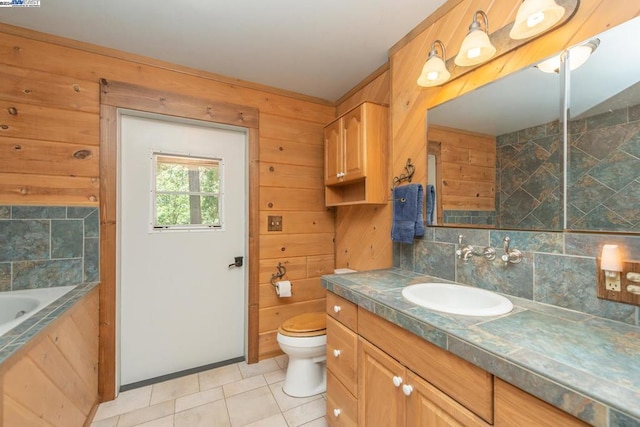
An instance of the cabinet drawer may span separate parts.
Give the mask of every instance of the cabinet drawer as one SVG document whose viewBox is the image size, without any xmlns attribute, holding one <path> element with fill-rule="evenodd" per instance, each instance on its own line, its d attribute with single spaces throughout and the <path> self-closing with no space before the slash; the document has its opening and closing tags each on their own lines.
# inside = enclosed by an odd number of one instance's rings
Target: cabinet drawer
<svg viewBox="0 0 640 427">
<path fill-rule="evenodd" d="M 336 319 L 353 331 L 357 331 L 357 318 L 358 314 L 357 305 L 331 292 L 328 292 L 326 300 L 327 306 L 327 313 L 332 317 Z"/>
<path fill-rule="evenodd" d="M 493 423 L 493 378 L 491 374 L 455 355 L 423 339 L 400 327 L 387 321 L 364 309 L 360 308 L 358 313 L 359 319 L 359 334 L 445 393 L 489 423 Z"/>
<path fill-rule="evenodd" d="M 328 316 L 327 321 L 327 369 L 335 375 L 354 396 L 357 396 L 357 335 L 340 323 Z"/>
<path fill-rule="evenodd" d="M 332 373 L 328 370 L 327 375 L 327 418 L 329 426 L 357 426 L 357 401 Z"/>
</svg>

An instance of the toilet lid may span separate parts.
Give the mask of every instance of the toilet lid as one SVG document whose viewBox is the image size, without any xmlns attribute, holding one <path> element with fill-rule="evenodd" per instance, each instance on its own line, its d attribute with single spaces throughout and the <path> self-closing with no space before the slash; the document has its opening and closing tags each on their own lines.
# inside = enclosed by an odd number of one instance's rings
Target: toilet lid
<svg viewBox="0 0 640 427">
<path fill-rule="evenodd" d="M 326 313 L 322 312 L 316 312 L 314 313 L 307 313 L 295 316 L 283 322 L 279 329 L 279 332 L 284 335 L 295 336 L 315 336 L 324 335 L 326 332 Z"/>
</svg>

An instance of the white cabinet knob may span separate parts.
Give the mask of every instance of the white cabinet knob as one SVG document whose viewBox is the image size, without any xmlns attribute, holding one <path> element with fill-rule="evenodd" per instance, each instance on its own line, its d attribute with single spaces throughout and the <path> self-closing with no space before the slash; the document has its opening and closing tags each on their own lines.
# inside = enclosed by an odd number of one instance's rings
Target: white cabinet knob
<svg viewBox="0 0 640 427">
<path fill-rule="evenodd" d="M 336 358 L 340 356 L 341 352 L 340 350 L 336 349 L 334 349 L 333 352 L 334 357 L 336 357 Z"/>
<path fill-rule="evenodd" d="M 338 172 L 336 175 L 336 178 L 340 178 L 341 176 L 340 172 L 339 174 Z"/>
<path fill-rule="evenodd" d="M 333 410 L 333 413 L 336 418 L 341 414 L 341 410 L 337 408 Z"/>
<path fill-rule="evenodd" d="M 413 387 L 410 385 L 404 384 L 402 387 L 403 392 L 406 396 L 410 396 L 413 390 Z"/>
<path fill-rule="evenodd" d="M 394 376 L 392 380 L 395 387 L 399 387 L 402 383 L 403 382 L 402 378 L 398 376 Z"/>
<path fill-rule="evenodd" d="M 334 305 L 333 309 L 335 313 L 339 313 L 341 310 L 341 306 L 337 305 Z"/>
</svg>

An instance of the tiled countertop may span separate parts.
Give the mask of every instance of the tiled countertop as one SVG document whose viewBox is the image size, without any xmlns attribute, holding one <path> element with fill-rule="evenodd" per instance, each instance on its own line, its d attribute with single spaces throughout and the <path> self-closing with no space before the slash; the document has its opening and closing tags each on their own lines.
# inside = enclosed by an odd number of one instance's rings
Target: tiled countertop
<svg viewBox="0 0 640 427">
<path fill-rule="evenodd" d="M 42 309 L 28 319 L 6 333 L 0 337 L 0 365 L 9 358 L 30 340 L 46 327 L 74 305 L 78 301 L 98 285 L 98 283 L 85 283 L 79 285 L 52 303 Z"/>
<path fill-rule="evenodd" d="M 404 299 L 401 294 L 402 288 L 408 285 L 423 282 L 448 282 L 441 279 L 399 269 L 389 269 L 340 275 L 323 276 L 322 284 L 328 290 L 437 345 L 536 396 L 593 425 L 600 426 L 640 426 L 640 328 L 638 327 L 507 295 L 514 305 L 513 312 L 502 316 L 488 317 L 474 317 L 445 314 L 420 307 Z"/>
</svg>

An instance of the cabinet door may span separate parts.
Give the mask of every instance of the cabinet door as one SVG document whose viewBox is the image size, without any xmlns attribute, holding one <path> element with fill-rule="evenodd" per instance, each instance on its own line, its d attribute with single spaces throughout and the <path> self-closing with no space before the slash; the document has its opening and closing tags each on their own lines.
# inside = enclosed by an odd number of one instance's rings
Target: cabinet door
<svg viewBox="0 0 640 427">
<path fill-rule="evenodd" d="M 478 426 L 490 426 L 490 425 L 454 400 L 412 372 L 408 370 L 407 382 L 404 388 L 405 394 L 409 394 L 407 398 L 407 426 L 423 426 L 438 427 L 469 426 L 473 427 Z"/>
<path fill-rule="evenodd" d="M 364 114 L 366 103 L 346 114 L 343 119 L 344 157 L 344 171 L 345 175 L 343 181 L 348 182 L 366 177 L 365 164 L 365 155 Z"/>
<path fill-rule="evenodd" d="M 395 360 L 365 340 L 360 339 L 358 343 L 359 364 L 358 371 L 358 421 L 360 426 L 405 426 L 405 397 L 402 391 L 402 383 L 404 385 L 406 369 Z"/>
<path fill-rule="evenodd" d="M 325 152 L 325 185 L 335 184 L 342 181 L 340 174 L 344 171 L 342 166 L 343 158 L 342 151 L 343 153 L 342 131 L 341 120 L 337 120 L 324 128 Z"/>
</svg>

